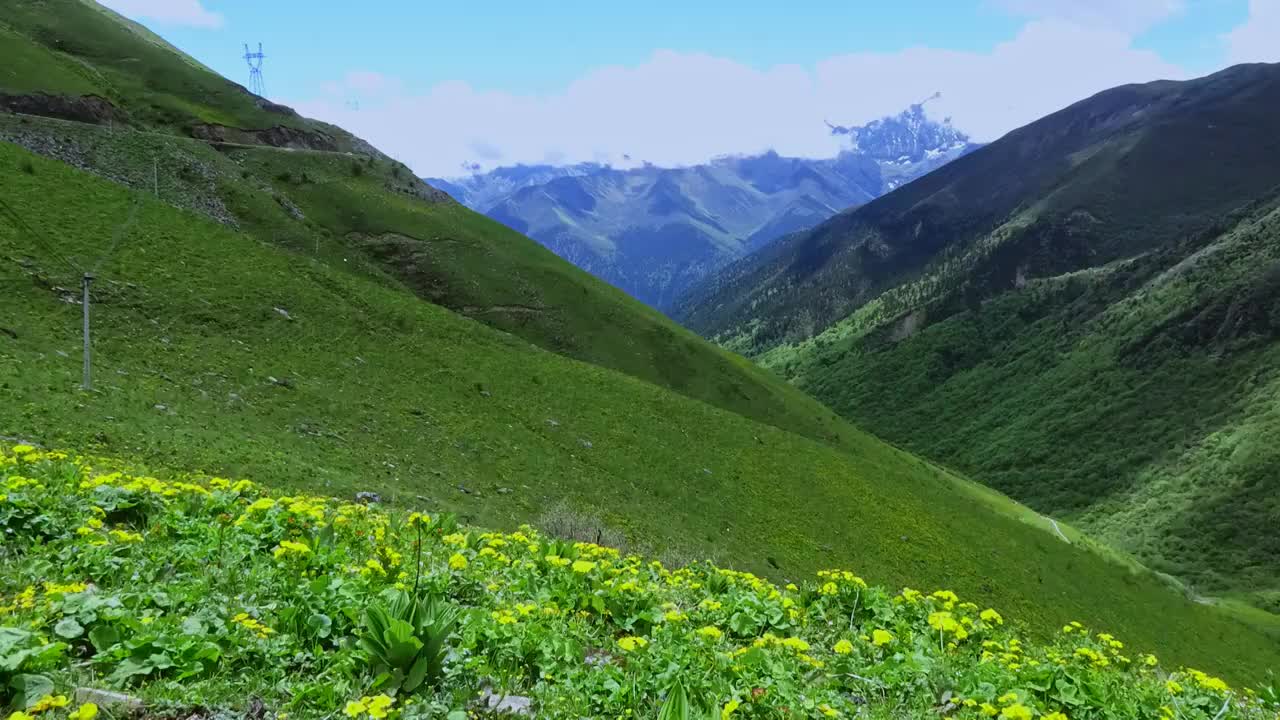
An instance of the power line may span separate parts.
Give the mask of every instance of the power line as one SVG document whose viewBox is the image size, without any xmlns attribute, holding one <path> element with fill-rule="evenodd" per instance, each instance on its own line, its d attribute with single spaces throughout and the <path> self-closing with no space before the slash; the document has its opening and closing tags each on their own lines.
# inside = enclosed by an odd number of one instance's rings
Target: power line
<svg viewBox="0 0 1280 720">
<path fill-rule="evenodd" d="M 76 273 L 82 273 L 83 269 L 78 265 L 56 251 L 43 235 L 30 225 L 4 200 L 0 198 L 0 215 L 6 219 L 18 230 L 23 233 L 46 253 L 66 265 Z"/>
<path fill-rule="evenodd" d="M 118 227 L 114 234 L 109 248 L 94 264 L 90 274 L 97 275 L 104 264 L 114 255 L 127 231 L 134 225 L 141 202 L 135 194 L 126 221 Z"/>
<path fill-rule="evenodd" d="M 109 249 L 95 262 L 93 270 L 88 270 L 58 253 L 42 234 L 33 227 L 15 210 L 4 200 L 0 198 L 0 214 L 38 246 L 47 253 L 81 274 L 83 361 L 82 389 L 88 391 L 92 389 L 91 381 L 90 288 L 98 269 L 114 254 L 127 230 L 133 225 L 141 202 L 135 196 L 126 221 L 115 230 Z"/>
</svg>

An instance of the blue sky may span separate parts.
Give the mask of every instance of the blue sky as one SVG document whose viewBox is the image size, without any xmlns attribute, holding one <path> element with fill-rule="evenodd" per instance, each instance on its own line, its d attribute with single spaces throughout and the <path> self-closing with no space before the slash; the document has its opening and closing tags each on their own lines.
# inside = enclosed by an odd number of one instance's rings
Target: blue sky
<svg viewBox="0 0 1280 720">
<path fill-rule="evenodd" d="M 268 55 L 264 70 L 268 96 L 350 128 L 427 174 L 458 174 L 461 164 L 596 160 L 619 161 L 622 154 L 665 164 L 697 162 L 713 155 L 775 149 L 792 154 L 819 155 L 837 152 L 836 141 L 823 133 L 822 118 L 848 124 L 897 111 L 939 89 L 944 95 L 929 111 L 953 116 L 957 125 L 984 141 L 1115 83 L 1204 74 L 1239 60 L 1280 60 L 1280 0 L 935 0 L 929 1 L 779 0 L 606 2 L 579 0 L 510 1 L 370 0 L 363 3 L 272 0 L 102 0 L 230 78 L 247 84 L 241 44 L 262 42 Z"/>
</svg>

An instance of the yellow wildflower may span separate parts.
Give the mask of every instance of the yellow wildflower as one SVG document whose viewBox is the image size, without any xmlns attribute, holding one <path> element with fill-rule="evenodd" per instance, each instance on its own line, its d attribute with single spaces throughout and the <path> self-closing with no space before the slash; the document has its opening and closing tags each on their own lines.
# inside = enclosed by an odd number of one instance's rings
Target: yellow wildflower
<svg viewBox="0 0 1280 720">
<path fill-rule="evenodd" d="M 368 715 L 376 720 L 382 720 L 386 718 L 391 708 L 394 704 L 394 700 L 390 697 L 384 694 L 365 699 Z"/>
<path fill-rule="evenodd" d="M 278 547 L 274 549 L 273 554 L 277 560 L 287 555 L 291 555 L 304 556 L 311 553 L 311 550 L 307 544 L 302 542 L 287 540 L 282 540 Z"/>
<path fill-rule="evenodd" d="M 572 563 L 572 571 L 579 574 L 586 574 L 593 570 L 596 566 L 595 562 L 584 560 L 577 560 Z"/>
<path fill-rule="evenodd" d="M 713 640 L 718 640 L 723 637 L 723 632 L 718 628 L 714 626 L 704 626 L 696 631 L 698 635 Z"/>
<path fill-rule="evenodd" d="M 264 639 L 269 635 L 274 633 L 274 630 L 248 615 L 245 611 L 234 616 L 231 620 L 232 623 L 241 625 L 252 632 L 257 636 Z"/>
<path fill-rule="evenodd" d="M 939 590 L 932 593 L 932 597 L 936 599 L 941 600 L 946 603 L 954 603 L 958 602 L 958 597 L 954 592 L 947 590 Z"/>
<path fill-rule="evenodd" d="M 466 557 L 459 553 L 455 553 L 450 558 L 448 563 L 450 568 L 454 570 L 463 570 L 467 568 L 469 563 Z"/>
<path fill-rule="evenodd" d="M 1219 678 L 1208 675 L 1200 670 L 1190 669 L 1187 672 L 1195 683 L 1203 689 L 1219 692 L 1225 692 L 1229 690 L 1229 686 L 1224 681 Z"/>
<path fill-rule="evenodd" d="M 29 708 L 32 713 L 40 713 L 52 709 L 66 707 L 69 703 L 69 699 L 64 695 L 45 695 Z"/>
<path fill-rule="evenodd" d="M 45 582 L 42 584 L 45 595 L 71 594 L 83 592 L 89 587 L 86 583 L 63 583 Z"/>
<path fill-rule="evenodd" d="M 1032 720 L 1033 714 L 1031 709 L 1021 704 L 1013 704 L 1003 709 L 1000 716 L 1003 720 Z"/>
<path fill-rule="evenodd" d="M 847 639 L 841 639 L 834 645 L 833 650 L 836 654 L 845 655 L 851 654 L 854 648 L 853 644 Z"/>
<path fill-rule="evenodd" d="M 927 622 L 933 628 L 942 632 L 951 632 L 958 635 L 964 630 L 949 611 L 934 611 L 928 617 Z"/>
<path fill-rule="evenodd" d="M 790 648 L 799 652 L 807 652 L 810 648 L 810 644 L 800 638 L 790 637 L 781 641 L 782 645 Z"/>
<path fill-rule="evenodd" d="M 255 501 L 246 507 L 246 513 L 259 512 L 264 512 L 271 509 L 276 506 L 276 501 L 271 498 L 262 498 Z"/>
<path fill-rule="evenodd" d="M 872 644 L 878 647 L 882 647 L 893 642 L 895 638 L 889 631 L 881 629 L 875 629 L 872 633 Z"/>
<path fill-rule="evenodd" d="M 68 715 L 68 720 L 94 720 L 98 714 L 99 709 L 97 705 L 93 703 L 85 703 Z"/>
<path fill-rule="evenodd" d="M 631 652 L 637 649 L 647 646 L 648 642 L 646 638 L 638 636 L 626 636 L 617 641 L 618 646 L 625 652 Z"/>
</svg>

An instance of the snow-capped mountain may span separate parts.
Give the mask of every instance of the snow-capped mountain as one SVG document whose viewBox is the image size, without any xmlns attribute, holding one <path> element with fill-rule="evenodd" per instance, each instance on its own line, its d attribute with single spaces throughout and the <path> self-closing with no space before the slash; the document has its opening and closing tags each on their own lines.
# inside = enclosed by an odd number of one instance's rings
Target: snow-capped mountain
<svg viewBox="0 0 1280 720">
<path fill-rule="evenodd" d="M 904 164 L 916 163 L 939 157 L 970 145 L 970 139 L 966 134 L 953 127 L 949 117 L 937 123 L 926 116 L 923 102 L 912 106 L 895 116 L 878 119 L 864 125 L 849 127 L 829 125 L 832 135 L 848 137 L 851 151 L 858 152 L 883 163 Z"/>
<path fill-rule="evenodd" d="M 895 116 L 883 118 L 859 127 L 830 126 L 832 134 L 849 137 L 850 147 L 831 159 L 786 158 L 772 152 L 746 157 L 720 158 L 701 165 L 677 168 L 644 167 L 623 169 L 597 164 L 512 166 L 454 179 L 426 179 L 468 206 L 534 238 L 564 258 L 659 309 L 669 309 L 687 288 L 720 268 L 786 234 L 812 227 L 842 210 L 869 201 L 977 147 L 948 123 L 928 119 L 920 103 Z"/>
<path fill-rule="evenodd" d="M 607 166 L 591 163 L 582 163 L 562 166 L 548 165 L 520 165 L 499 167 L 483 174 L 478 173 L 463 177 L 450 179 L 431 178 L 428 182 L 439 189 L 443 190 L 468 207 L 482 211 L 495 205 L 508 196 L 525 187 L 543 184 L 562 177 L 584 176 L 608 170 Z"/>
</svg>

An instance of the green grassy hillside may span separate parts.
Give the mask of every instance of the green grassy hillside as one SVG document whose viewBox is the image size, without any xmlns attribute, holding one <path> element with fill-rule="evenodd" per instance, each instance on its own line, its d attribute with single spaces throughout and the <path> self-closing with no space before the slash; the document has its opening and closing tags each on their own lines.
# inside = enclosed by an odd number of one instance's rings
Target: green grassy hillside
<svg viewBox="0 0 1280 720">
<path fill-rule="evenodd" d="M 22 111 L 22 116 L 0 117 L 0 137 L 133 186 L 148 188 L 170 203 L 203 213 L 267 241 L 406 286 L 430 301 L 472 316 L 550 350 L 622 371 L 729 410 L 812 437 L 839 444 L 841 423 L 829 410 L 741 358 L 722 351 L 622 293 L 563 262 L 534 242 L 454 203 L 421 182 L 410 171 L 339 128 L 309 120 L 251 94 L 192 60 L 144 29 L 87 0 L 21 0 L 0 14 L 0 43 L 13 62 L 0 71 L 0 105 Z M 76 124 L 43 119 L 32 114 L 80 121 Z"/>
<path fill-rule="evenodd" d="M 780 577 L 794 577 L 825 565 L 851 565 L 878 583 L 949 586 L 980 602 L 1001 606 L 1043 628 L 1076 619 L 1114 629 L 1172 659 L 1244 678 L 1280 660 L 1273 639 L 1180 595 L 1153 576 L 1112 563 L 984 500 L 936 468 L 850 430 L 846 452 L 755 422 L 616 372 L 562 357 L 429 303 L 376 276 L 365 277 L 298 254 L 9 145 L 0 145 L 0 166 L 8 168 L 4 202 L 23 209 L 39 237 L 0 224 L 5 311 L 0 350 L 0 433 L 67 447 L 89 447 L 145 462 L 255 477 L 281 486 L 342 495 L 372 490 L 397 504 L 452 511 L 489 527 L 511 527 L 565 503 L 599 518 L 638 545 L 710 555 Z M 79 393 L 79 307 L 71 302 L 58 257 L 93 257 L 103 249 L 137 202 L 136 221 L 98 285 L 94 315 L 96 390 Z"/>
<path fill-rule="evenodd" d="M 1058 112 L 932 174 L 743 266 L 690 312 L 695 323 L 785 374 L 847 417 L 906 448 L 958 468 L 1041 511 L 1069 519 L 1163 572 L 1182 577 L 1203 594 L 1244 595 L 1260 606 L 1280 611 L 1280 518 L 1279 429 L 1273 413 L 1280 315 L 1276 292 L 1280 241 L 1275 204 L 1280 198 L 1280 144 L 1273 131 L 1272 110 L 1280 99 L 1280 65 L 1248 65 L 1195 81 L 1119 87 Z"/>
<path fill-rule="evenodd" d="M 385 286 L 411 290 L 420 297 L 519 336 L 546 349 L 618 370 L 749 417 L 837 445 L 841 443 L 843 422 L 829 410 L 752 363 L 713 346 L 632 299 L 571 266 L 532 241 L 453 202 L 438 202 L 399 164 L 375 157 L 245 146 L 213 148 L 203 142 L 142 132 L 111 131 L 97 126 L 25 116 L 0 116 L 0 138 L 36 149 L 158 196 L 161 200 L 213 217 L 291 252 L 369 278 Z M 70 269 L 62 281 L 74 282 Z"/>
<path fill-rule="evenodd" d="M 1250 218 L 1180 262 L 1143 258 L 1090 273 L 1031 283 L 1024 291 L 986 302 L 980 310 L 961 312 L 894 344 L 863 337 L 814 348 L 796 367 L 805 386 L 867 425 L 927 456 L 946 459 L 1012 495 L 1074 522 L 1140 557 L 1153 568 L 1187 579 L 1203 593 L 1248 593 L 1261 606 L 1279 610 L 1276 524 L 1280 519 L 1275 482 L 1277 425 L 1274 398 L 1280 382 L 1271 318 L 1280 316 L 1275 294 L 1280 255 L 1280 212 L 1269 210 Z M 858 362 L 832 362 L 852 350 Z M 893 402 L 884 402 L 883 387 L 893 387 Z"/>
</svg>

